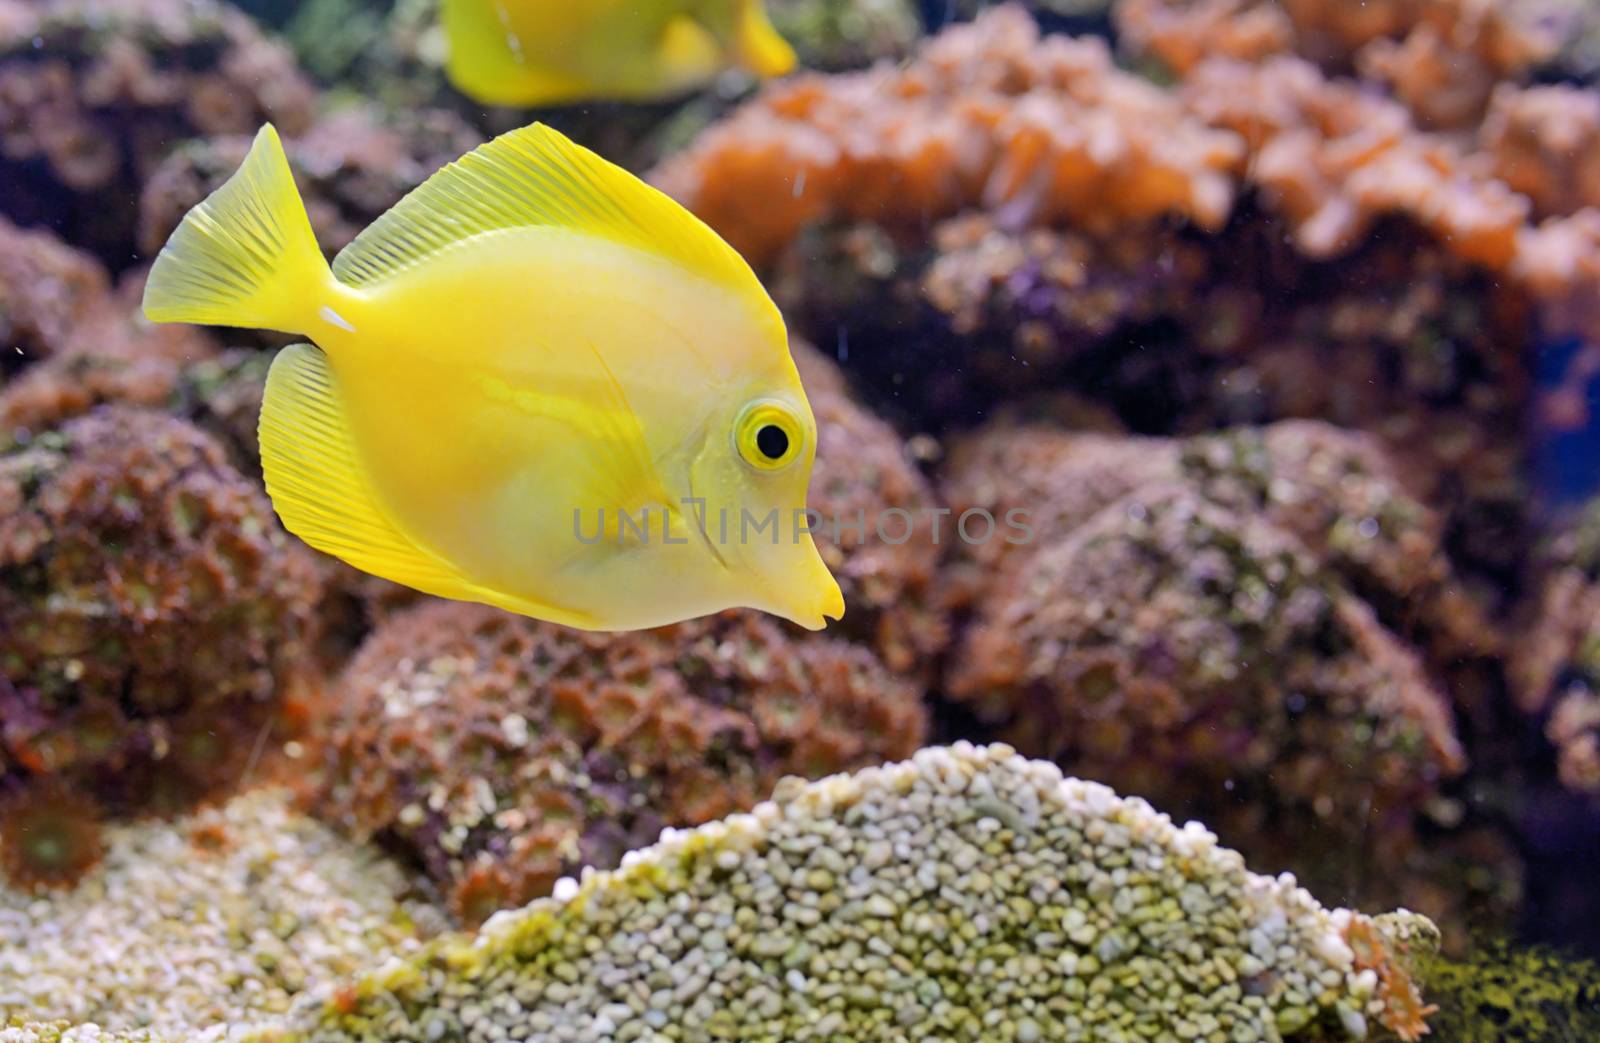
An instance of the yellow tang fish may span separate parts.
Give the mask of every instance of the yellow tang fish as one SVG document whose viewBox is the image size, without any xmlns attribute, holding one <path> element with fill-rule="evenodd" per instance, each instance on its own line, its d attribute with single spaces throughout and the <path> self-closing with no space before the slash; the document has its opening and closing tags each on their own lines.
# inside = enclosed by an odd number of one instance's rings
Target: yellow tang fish
<svg viewBox="0 0 1600 1043">
<path fill-rule="evenodd" d="M 274 329 L 312 338 L 281 351 L 270 369 L 259 430 L 268 493 L 285 525 L 308 543 L 363 570 L 442 597 L 476 601 L 587 630 L 622 630 L 660 625 L 732 607 L 760 608 L 815 630 L 843 614 L 842 594 L 813 544 L 804 504 L 817 441 L 815 421 L 789 352 L 783 319 L 744 260 L 699 220 L 657 190 L 542 125 L 508 133 L 438 172 L 360 234 L 329 266 L 319 250 L 276 131 L 265 126 L 234 177 L 188 214 L 155 261 L 146 286 L 143 311 L 151 319 Z"/>
<path fill-rule="evenodd" d="M 529 106 L 557 104 L 593 98 L 644 99 L 668 95 L 702 84 L 730 65 L 741 65 L 759 76 L 780 76 L 795 67 L 795 53 L 771 25 L 761 0 L 443 0 L 443 22 L 449 42 L 448 76 L 459 89 L 483 103 Z"/>
</svg>

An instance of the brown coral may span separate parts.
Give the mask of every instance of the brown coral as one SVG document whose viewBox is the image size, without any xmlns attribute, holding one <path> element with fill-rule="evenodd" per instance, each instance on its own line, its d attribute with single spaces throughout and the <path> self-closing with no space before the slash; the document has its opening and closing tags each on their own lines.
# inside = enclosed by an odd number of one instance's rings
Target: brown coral
<svg viewBox="0 0 1600 1043">
<path fill-rule="evenodd" d="M 939 510 L 936 495 L 911 458 L 902 439 L 884 422 L 872 416 L 852 398 L 837 367 L 808 345 L 796 342 L 792 349 L 817 420 L 819 444 L 807 502 L 818 518 L 816 538 L 819 551 L 840 585 L 848 608 L 843 630 L 873 647 L 891 669 L 901 673 L 925 670 L 947 640 L 947 627 L 940 605 L 938 565 L 951 532 L 938 532 L 930 522 Z M 905 539 L 886 517 L 890 510 L 912 519 Z M 880 533 L 880 522 L 894 531 Z"/>
<path fill-rule="evenodd" d="M 441 109 L 382 116 L 368 107 L 351 107 L 328 114 L 284 142 L 320 246 L 335 252 L 433 172 L 481 143 L 481 136 L 457 117 Z M 139 246 L 146 254 L 155 254 L 185 214 L 236 170 L 250 146 L 248 135 L 212 136 L 180 146 L 145 181 L 139 207 Z"/>
<path fill-rule="evenodd" d="M 1556 770 L 1562 784 L 1579 793 L 1600 794 L 1600 507 L 1591 502 L 1576 521 L 1555 536 L 1540 554 L 1538 581 L 1524 613 L 1509 669 L 1513 693 L 1522 712 L 1545 722 L 1545 736 L 1557 751 Z"/>
<path fill-rule="evenodd" d="M 255 759 L 290 692 L 309 677 L 307 655 L 317 584 L 308 559 L 278 528 L 263 494 L 230 467 L 218 443 L 186 423 L 155 413 L 118 407 L 100 410 L 40 433 L 0 455 L 0 739 L 13 773 L 64 778 L 116 813 L 175 810 L 237 782 Z"/>
<path fill-rule="evenodd" d="M 124 204 L 129 184 L 141 184 L 173 143 L 194 136 L 250 132 L 269 119 L 291 134 L 310 125 L 315 94 L 284 48 L 266 38 L 240 10 L 212 0 L 74 0 L 50 5 L 2 0 L 0 16 L 0 162 L 8 186 L 1 205 L 14 219 L 50 224 L 120 268 L 132 260 L 135 212 Z"/>
<path fill-rule="evenodd" d="M 61 243 L 47 233 L 20 229 L 0 216 L 0 347 L 0 387 L 6 375 L 59 351 L 82 312 L 98 305 L 109 292 L 107 275 L 94 259 Z"/>
<path fill-rule="evenodd" d="M 94 801 L 68 787 L 57 778 L 19 783 L 0 799 L 0 880 L 20 890 L 35 891 L 72 887 L 99 862 L 103 854 L 99 820 L 101 811 Z"/>
<path fill-rule="evenodd" d="M 1486 900 L 1503 913 L 1504 880 L 1479 893 L 1432 882 L 1456 878 L 1464 840 L 1438 836 L 1432 813 L 1448 781 L 1466 766 L 1448 702 L 1427 673 L 1428 658 L 1384 626 L 1385 616 L 1444 660 L 1493 647 L 1486 625 L 1456 603 L 1437 518 L 1409 495 L 1375 441 L 1318 424 L 1292 423 L 1177 442 L 1069 432 L 1038 423 L 995 426 L 955 445 L 944 491 L 952 510 L 1026 511 L 1031 541 L 967 549 L 955 585 L 969 598 L 971 621 L 952 656 L 944 690 L 1033 754 L 1053 756 L 1071 771 L 1147 794 L 1159 806 L 1205 819 L 1254 857 L 1295 871 L 1327 893 L 1399 896 L 1457 923 L 1461 904 Z M 1504 844 L 1489 844 L 1497 866 L 1511 858 Z"/>
<path fill-rule="evenodd" d="M 584 865 L 615 866 L 624 852 L 649 841 L 666 825 L 695 824 L 754 804 L 785 774 L 817 775 L 907 755 L 920 745 L 925 727 L 917 690 L 890 675 L 869 652 L 831 639 L 795 639 L 771 620 L 734 612 L 655 631 L 608 635 L 578 632 L 472 605 L 433 602 L 404 612 L 379 629 L 351 663 L 325 725 L 325 775 L 317 802 L 323 816 L 361 835 L 382 834 L 416 858 L 450 894 L 464 921 L 547 893 L 557 878 Z"/>
</svg>

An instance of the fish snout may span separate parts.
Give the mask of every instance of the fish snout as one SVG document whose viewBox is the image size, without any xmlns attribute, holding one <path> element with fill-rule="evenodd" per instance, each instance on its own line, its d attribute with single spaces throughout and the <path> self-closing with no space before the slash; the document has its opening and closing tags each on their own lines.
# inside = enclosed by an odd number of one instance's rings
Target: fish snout
<svg viewBox="0 0 1600 1043">
<path fill-rule="evenodd" d="M 783 583 L 775 584 L 773 590 L 773 602 L 767 610 L 809 630 L 816 631 L 824 629 L 829 620 L 841 620 L 845 612 L 845 604 L 841 588 L 819 556 L 814 550 L 803 575 Z"/>
</svg>

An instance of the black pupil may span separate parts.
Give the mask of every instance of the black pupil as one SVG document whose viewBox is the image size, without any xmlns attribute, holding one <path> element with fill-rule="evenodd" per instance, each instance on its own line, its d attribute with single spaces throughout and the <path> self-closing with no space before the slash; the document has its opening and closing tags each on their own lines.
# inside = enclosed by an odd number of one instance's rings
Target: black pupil
<svg viewBox="0 0 1600 1043">
<path fill-rule="evenodd" d="M 787 453 L 789 446 L 789 437 L 781 428 L 775 425 L 768 424 L 761 427 L 758 431 L 756 437 L 756 445 L 763 455 L 772 460 L 779 460 Z"/>
</svg>

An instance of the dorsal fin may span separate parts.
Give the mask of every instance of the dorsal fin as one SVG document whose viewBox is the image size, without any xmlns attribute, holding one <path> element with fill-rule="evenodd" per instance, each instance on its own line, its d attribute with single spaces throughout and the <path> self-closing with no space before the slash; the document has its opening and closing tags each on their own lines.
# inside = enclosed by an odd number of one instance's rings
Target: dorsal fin
<svg viewBox="0 0 1600 1043">
<path fill-rule="evenodd" d="M 746 262 L 711 229 L 668 196 L 546 126 L 535 124 L 504 134 L 435 173 L 359 235 L 335 258 L 334 274 L 354 288 L 377 283 L 457 243 L 494 231 L 540 226 L 559 227 L 607 239 L 670 259 L 707 279 L 739 292 L 767 296 Z"/>
</svg>

